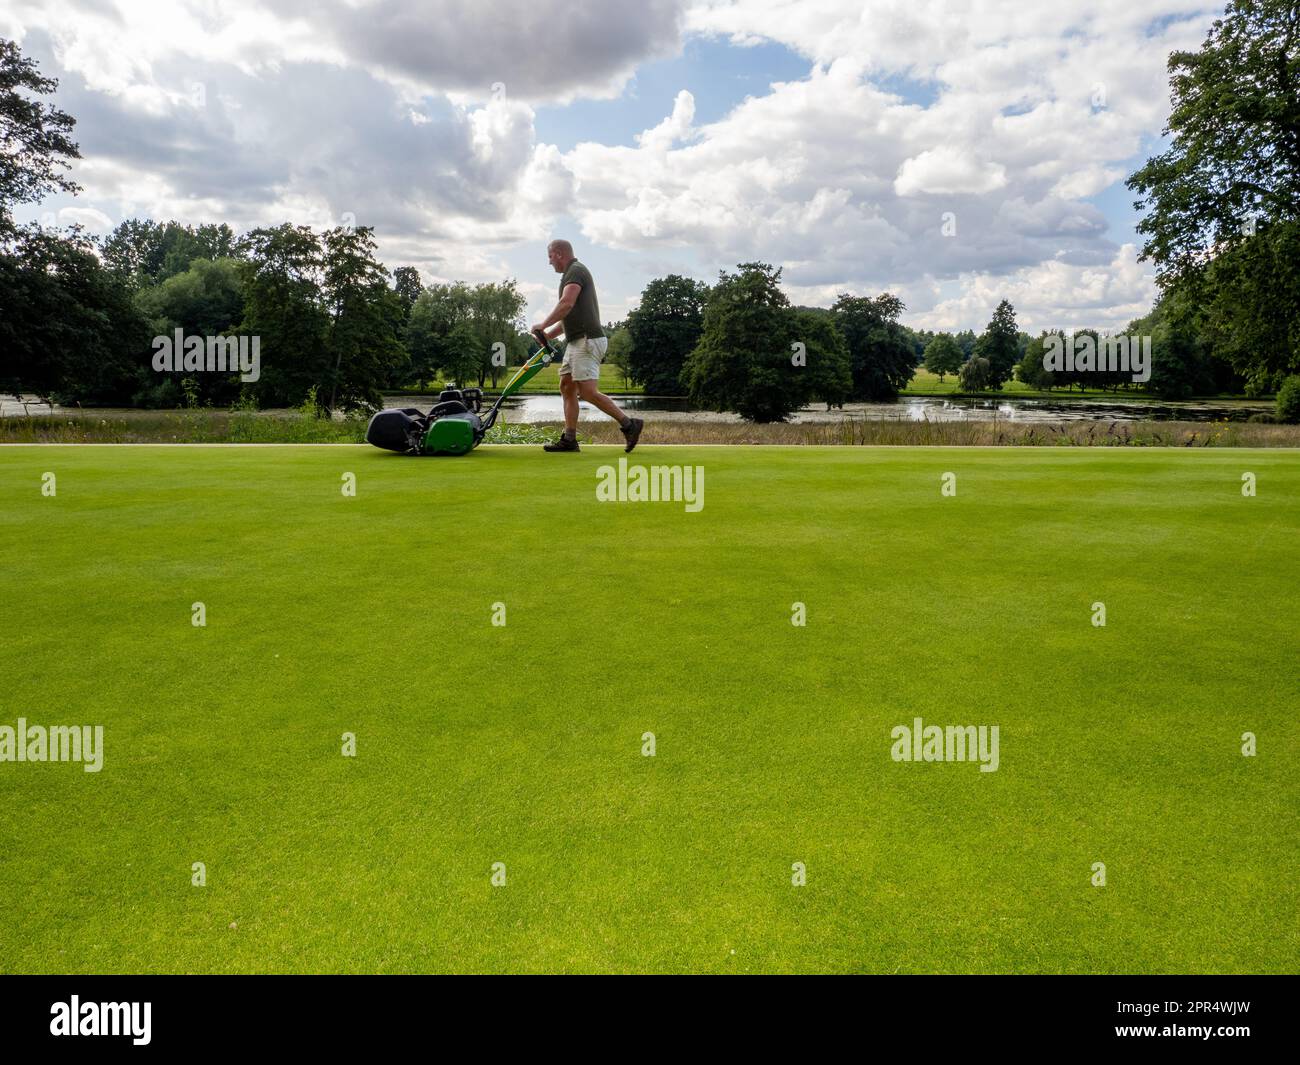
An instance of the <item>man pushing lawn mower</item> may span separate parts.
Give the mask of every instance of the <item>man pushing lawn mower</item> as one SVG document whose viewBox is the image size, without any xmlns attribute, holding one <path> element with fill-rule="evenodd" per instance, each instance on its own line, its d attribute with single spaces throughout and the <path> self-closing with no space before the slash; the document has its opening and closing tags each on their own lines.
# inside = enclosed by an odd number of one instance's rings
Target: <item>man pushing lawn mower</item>
<svg viewBox="0 0 1300 1065">
<path fill-rule="evenodd" d="M 626 441 L 625 451 L 631 452 L 636 445 L 644 425 L 643 419 L 628 417 L 612 399 L 599 391 L 599 368 L 608 346 L 608 340 L 602 330 L 594 282 L 588 268 L 575 258 L 571 243 L 565 240 L 554 240 L 548 246 L 548 258 L 553 269 L 562 275 L 559 287 L 559 301 L 553 311 L 531 330 L 552 339 L 563 332 L 566 338 L 566 351 L 559 371 L 566 426 L 560 440 L 543 446 L 547 452 L 578 452 L 576 434 L 580 399 L 587 401 L 618 422 Z"/>
</svg>

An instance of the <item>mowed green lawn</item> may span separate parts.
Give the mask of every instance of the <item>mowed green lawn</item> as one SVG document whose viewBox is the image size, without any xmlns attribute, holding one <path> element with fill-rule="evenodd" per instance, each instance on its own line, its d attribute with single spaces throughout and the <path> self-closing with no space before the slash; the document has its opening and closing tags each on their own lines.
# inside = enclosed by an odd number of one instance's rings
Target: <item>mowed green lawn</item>
<svg viewBox="0 0 1300 1065">
<path fill-rule="evenodd" d="M 98 775 L 71 764 L 0 762 L 0 969 L 19 972 L 478 971 L 1295 972 L 1300 951 L 1300 697 L 1296 674 L 1300 599 L 1300 455 L 1283 451 L 667 447 L 645 444 L 635 461 L 705 467 L 705 505 L 597 502 L 597 468 L 622 456 L 614 447 L 550 456 L 535 448 L 483 448 L 463 459 L 409 459 L 363 447 L 0 447 L 1 724 L 103 724 L 105 755 Z M 927 724 L 1000 726 L 1000 766 L 891 760 L 891 729 L 920 716 Z M 1242 497 L 1242 472 L 1257 474 L 1258 496 Z M 940 496 L 942 473 L 957 474 L 957 496 Z M 207 887 L 191 886 L 192 863 L 206 863 Z M 57 474 L 57 496 L 40 495 L 44 472 Z M 356 498 L 340 494 L 343 473 L 357 475 Z M 356 733 L 356 757 L 340 755 L 343 733 Z M 792 603 L 806 604 L 807 626 L 791 625 Z M 202 601 L 207 627 L 191 625 L 191 604 Z M 1257 735 L 1258 755 L 1240 753 L 1246 731 Z M 792 885 L 794 862 L 806 863 L 807 886 Z M 1106 604 L 1106 627 L 1090 624 L 1096 601 Z"/>
</svg>

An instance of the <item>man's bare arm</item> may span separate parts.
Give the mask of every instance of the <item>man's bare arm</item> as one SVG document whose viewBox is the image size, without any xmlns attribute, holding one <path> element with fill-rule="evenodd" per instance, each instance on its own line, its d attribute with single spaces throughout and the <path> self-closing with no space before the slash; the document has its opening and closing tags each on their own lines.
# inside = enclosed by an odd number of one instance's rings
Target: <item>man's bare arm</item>
<svg viewBox="0 0 1300 1065">
<path fill-rule="evenodd" d="M 558 337 L 563 331 L 562 319 L 573 309 L 581 292 L 581 286 L 575 282 L 566 285 L 556 306 L 550 314 L 534 328 L 544 329 L 548 338 Z M 549 328 L 554 325 L 554 329 Z"/>
</svg>

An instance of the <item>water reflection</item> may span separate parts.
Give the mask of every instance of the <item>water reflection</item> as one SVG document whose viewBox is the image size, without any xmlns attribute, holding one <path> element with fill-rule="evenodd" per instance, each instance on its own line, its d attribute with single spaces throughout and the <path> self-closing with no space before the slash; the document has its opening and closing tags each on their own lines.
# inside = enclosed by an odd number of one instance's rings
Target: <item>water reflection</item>
<svg viewBox="0 0 1300 1065">
<path fill-rule="evenodd" d="M 1078 399 L 950 399 L 937 396 L 904 397 L 893 403 L 847 403 L 828 411 L 824 404 L 809 405 L 790 418 L 794 423 L 833 422 L 848 417 L 876 420 L 945 421 L 1002 419 L 1026 423 L 1083 420 L 1135 421 L 1139 420 L 1244 421 L 1254 412 L 1273 410 L 1269 402 L 1209 402 L 1163 403 L 1116 400 L 1112 402 Z M 686 399 L 614 395 L 617 402 L 628 411 L 670 421 L 740 422 L 739 415 L 695 410 Z M 507 400 L 502 409 L 507 422 L 563 421 L 563 407 L 560 395 L 528 395 Z M 0 397 L 0 416 L 49 415 L 52 408 L 27 396 L 27 406 L 11 397 Z M 428 408 L 437 400 L 433 395 L 383 396 L 385 406 Z M 142 416 L 160 413 L 116 408 L 86 408 L 84 415 L 97 418 Z M 589 404 L 580 403 L 580 420 L 600 420 L 606 416 Z M 53 413 L 64 413 L 66 408 L 54 407 Z"/>
<path fill-rule="evenodd" d="M 837 421 L 846 416 L 871 420 L 945 421 L 1002 419 L 1025 423 L 1082 420 L 1136 420 L 1243 421 L 1252 413 L 1271 410 L 1273 405 L 1261 402 L 1221 404 L 1191 403 L 1112 402 L 1024 399 L 947 399 L 940 397 L 905 397 L 894 403 L 847 403 L 828 411 L 824 404 L 806 406 L 789 420 L 800 423 Z M 698 420 L 740 422 L 739 415 L 694 410 L 686 400 L 616 395 L 615 400 L 627 411 L 651 414 L 664 420 Z M 519 396 L 506 401 L 503 407 L 506 419 L 521 422 L 560 421 L 564 416 L 561 396 Z M 599 420 L 606 416 L 592 406 L 582 403 L 579 410 L 579 420 Z M 422 407 L 433 400 L 422 396 L 414 403 L 407 397 L 400 404 Z M 399 398 L 391 397 L 392 404 L 399 406 Z"/>
</svg>

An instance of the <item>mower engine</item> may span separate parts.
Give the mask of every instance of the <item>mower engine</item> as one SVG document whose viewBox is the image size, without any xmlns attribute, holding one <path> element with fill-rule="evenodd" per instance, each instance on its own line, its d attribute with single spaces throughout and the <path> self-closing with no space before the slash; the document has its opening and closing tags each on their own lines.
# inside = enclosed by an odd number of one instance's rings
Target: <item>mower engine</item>
<svg viewBox="0 0 1300 1065">
<path fill-rule="evenodd" d="M 487 432 L 479 413 L 482 408 L 482 391 L 478 388 L 442 390 L 438 401 L 426 415 L 414 408 L 390 409 L 381 411 L 372 416 L 367 429 L 366 441 L 383 449 L 409 454 L 444 455 L 462 455 L 473 449 Z"/>
<path fill-rule="evenodd" d="M 538 347 L 506 383 L 492 408 L 481 418 L 482 390 L 478 388 L 448 389 L 441 392 L 438 403 L 425 415 L 415 408 L 387 409 L 373 415 L 367 429 L 367 441 L 377 447 L 405 454 L 424 455 L 464 455 L 479 445 L 494 424 L 505 400 L 518 392 L 557 356 L 544 332 L 537 330 L 532 333 Z"/>
</svg>

